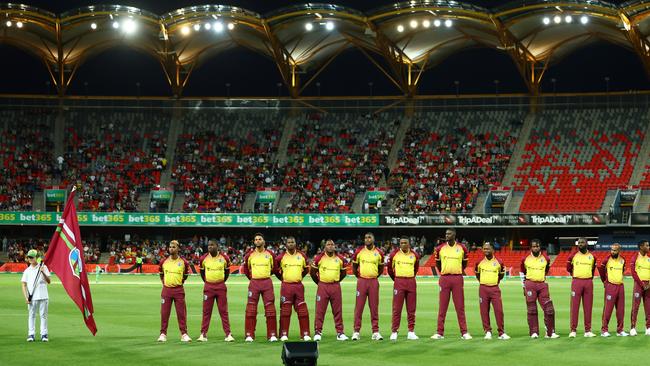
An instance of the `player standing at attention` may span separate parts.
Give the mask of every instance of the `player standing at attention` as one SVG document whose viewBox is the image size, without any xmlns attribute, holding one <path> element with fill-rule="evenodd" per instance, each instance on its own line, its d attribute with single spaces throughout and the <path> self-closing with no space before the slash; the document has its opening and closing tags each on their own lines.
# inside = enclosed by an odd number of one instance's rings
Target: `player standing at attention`
<svg viewBox="0 0 650 366">
<path fill-rule="evenodd" d="M 277 328 L 276 310 L 274 304 L 275 297 L 271 274 L 277 272 L 276 263 L 273 256 L 273 253 L 265 248 L 265 241 L 262 234 L 258 233 L 254 235 L 254 242 L 255 248 L 245 255 L 242 268 L 245 275 L 250 281 L 248 288 L 248 297 L 246 309 L 245 326 L 246 342 L 253 342 L 255 337 L 255 331 L 257 320 L 257 309 L 260 296 L 262 296 L 265 312 L 267 331 L 267 337 L 270 342 L 275 342 L 278 340 L 276 336 Z"/>
<path fill-rule="evenodd" d="M 611 246 L 610 254 L 601 263 L 599 267 L 600 276 L 605 288 L 605 295 L 601 334 L 602 337 L 609 337 L 608 326 L 614 307 L 616 307 L 617 327 L 617 336 L 629 336 L 624 330 L 624 307 L 625 307 L 623 278 L 625 265 L 625 259 L 620 254 L 620 244 L 616 243 Z"/>
<path fill-rule="evenodd" d="M 372 332 L 371 340 L 384 340 L 379 331 L 378 313 L 379 297 L 379 287 L 378 276 L 383 273 L 384 263 L 384 253 L 374 246 L 375 241 L 374 234 L 369 232 L 364 235 L 364 246 L 356 250 L 353 256 L 353 271 L 357 279 L 357 284 L 356 299 L 354 317 L 354 332 L 352 336 L 352 340 L 359 340 L 363 310 L 367 298 L 369 305 L 371 318 Z"/>
<path fill-rule="evenodd" d="M 22 291 L 28 306 L 28 333 L 27 342 L 34 342 L 35 338 L 35 332 L 36 312 L 38 311 L 40 319 L 40 334 L 42 342 L 48 342 L 48 303 L 49 299 L 47 285 L 51 283 L 50 273 L 46 265 L 40 261 L 38 250 L 30 249 L 27 254 L 28 267 L 24 271 L 21 279 Z"/>
<path fill-rule="evenodd" d="M 485 333 L 485 339 L 492 339 L 489 310 L 491 304 L 494 310 L 497 325 L 498 335 L 498 339 L 503 340 L 511 339 L 505 332 L 504 327 L 504 317 L 501 292 L 499 286 L 500 281 L 505 277 L 505 269 L 502 261 L 494 256 L 494 248 L 490 242 L 486 242 L 483 246 L 483 251 L 485 256 L 483 260 L 476 264 L 475 269 L 476 276 L 480 283 L 479 290 L 480 313 Z"/>
<path fill-rule="evenodd" d="M 325 250 L 314 258 L 311 267 L 310 275 L 313 280 L 318 286 L 316 296 L 316 301 L 315 330 L 314 341 L 321 341 L 323 322 L 328 303 L 331 303 L 337 337 L 337 341 L 345 341 L 349 339 L 344 333 L 344 329 L 342 317 L 342 297 L 340 283 L 346 275 L 345 262 L 343 257 L 336 254 L 336 248 L 333 240 L 329 239 L 325 241 Z"/>
<path fill-rule="evenodd" d="M 212 239 L 208 241 L 208 253 L 201 258 L 200 265 L 200 274 L 204 282 L 203 297 L 203 313 L 202 318 L 201 333 L 197 340 L 200 342 L 206 342 L 213 309 L 216 300 L 223 328 L 226 337 L 224 341 L 231 342 L 235 340 L 231 333 L 228 311 L 227 292 L 226 282 L 230 273 L 230 260 L 225 253 L 220 253 L 218 245 L 216 240 Z"/>
<path fill-rule="evenodd" d="M 441 244 L 435 249 L 436 267 L 440 275 L 439 280 L 440 291 L 439 294 L 439 309 L 437 323 L 437 333 L 431 336 L 433 340 L 444 339 L 444 326 L 446 315 L 449 306 L 450 294 L 453 299 L 461 334 L 461 338 L 467 340 L 472 339 L 472 336 L 468 333 L 464 305 L 464 290 L 463 273 L 467 265 L 468 257 L 468 250 L 464 245 L 456 241 L 456 231 L 454 228 L 446 229 L 445 238 L 445 243 Z M 435 269 L 431 268 L 434 274 Z"/>
<path fill-rule="evenodd" d="M 571 288 L 571 303 L 570 326 L 570 332 L 569 337 L 572 338 L 576 337 L 576 331 L 578 323 L 579 311 L 581 300 L 583 303 L 583 308 L 585 332 L 583 336 L 588 338 L 596 336 L 591 330 L 591 326 L 593 302 L 593 278 L 596 267 L 596 260 L 592 253 L 588 251 L 586 239 L 582 237 L 578 239 L 578 251 L 573 253 L 569 258 L 567 264 L 567 270 L 573 277 Z"/>
<path fill-rule="evenodd" d="M 539 328 L 537 302 L 539 302 L 544 314 L 544 320 L 546 331 L 545 338 L 555 339 L 560 337 L 555 332 L 555 315 L 553 303 L 550 297 L 548 284 L 545 282 L 545 278 L 550 268 L 550 258 L 545 254 L 541 252 L 541 243 L 539 239 L 531 239 L 531 253 L 522 259 L 520 269 L 520 275 L 522 279 L 527 306 L 527 317 L 530 337 L 534 339 L 539 338 Z"/>
<path fill-rule="evenodd" d="M 650 337 L 650 257 L 648 253 L 650 249 L 649 243 L 646 239 L 638 243 L 639 252 L 635 254 L 631 262 L 632 272 L 632 276 L 634 280 L 633 301 L 631 316 L 631 325 L 630 336 L 637 336 L 636 326 L 638 313 L 641 301 L 643 300 L 645 313 L 646 327 L 645 335 Z"/>
<path fill-rule="evenodd" d="M 172 240 L 169 245 L 169 256 L 162 261 L 159 267 L 159 273 L 161 281 L 163 285 L 161 296 L 161 328 L 158 342 L 167 342 L 166 336 L 172 303 L 173 302 L 175 306 L 179 328 L 181 333 L 181 342 L 191 342 L 191 338 L 187 335 L 187 318 L 186 311 L 185 294 L 183 285 L 187 278 L 189 273 L 189 264 L 185 259 L 179 256 L 179 251 L 180 245 L 178 241 Z"/>
<path fill-rule="evenodd" d="M 419 268 L 419 257 L 415 252 L 411 250 L 409 238 L 405 236 L 401 236 L 399 243 L 399 248 L 395 249 L 390 255 L 387 263 L 389 276 L 393 279 L 394 285 L 392 311 L 392 332 L 390 338 L 391 342 L 397 340 L 401 318 L 402 308 L 406 301 L 408 327 L 407 340 L 416 340 L 420 338 L 414 333 L 416 311 L 417 295 L 417 287 L 415 277 Z"/>
<path fill-rule="evenodd" d="M 304 287 L 302 281 L 303 277 L 306 276 L 309 270 L 307 259 L 303 252 L 296 249 L 296 241 L 294 237 L 290 236 L 286 240 L 286 251 L 276 258 L 276 262 L 279 266 L 279 270 L 276 274 L 278 279 L 282 281 L 280 293 L 281 297 L 280 320 L 280 329 L 281 341 L 287 341 L 291 317 L 291 312 L 292 304 L 297 313 L 300 329 L 300 333 L 304 341 L 311 341 L 309 326 L 309 315 L 304 296 Z"/>
</svg>

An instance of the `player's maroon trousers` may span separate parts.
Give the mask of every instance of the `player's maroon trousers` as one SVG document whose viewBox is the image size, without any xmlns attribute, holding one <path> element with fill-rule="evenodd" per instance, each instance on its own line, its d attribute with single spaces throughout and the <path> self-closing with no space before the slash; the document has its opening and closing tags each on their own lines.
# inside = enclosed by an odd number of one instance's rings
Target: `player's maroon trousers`
<svg viewBox="0 0 650 366">
<path fill-rule="evenodd" d="M 484 332 L 491 332 L 492 328 L 490 322 L 490 304 L 493 307 L 499 336 L 504 334 L 504 316 L 501 292 L 498 285 L 493 286 L 489 286 L 481 284 L 479 287 L 479 293 L 480 311 Z"/>
<path fill-rule="evenodd" d="M 464 284 L 462 275 L 448 274 L 450 275 L 441 275 L 439 279 L 440 292 L 439 297 L 439 308 L 437 326 L 437 334 L 444 335 L 444 325 L 448 308 L 449 307 L 450 297 L 452 298 L 456 312 L 461 334 L 461 335 L 467 333 L 467 328 L 464 304 Z"/>
<path fill-rule="evenodd" d="M 374 333 L 379 331 L 378 315 L 379 295 L 379 283 L 377 278 L 370 279 L 359 277 L 357 280 L 357 292 L 354 316 L 354 332 L 359 332 L 361 328 L 361 324 L 363 311 L 366 302 L 366 298 L 368 298 L 371 320 L 372 332 Z"/>
<path fill-rule="evenodd" d="M 575 333 L 578 323 L 579 311 L 581 300 L 583 303 L 584 327 L 586 332 L 590 332 L 591 328 L 593 301 L 593 279 L 591 278 L 587 279 L 573 278 L 571 288 L 571 302 L 570 325 L 570 331 Z"/>
<path fill-rule="evenodd" d="M 400 326 L 402 309 L 405 301 L 406 301 L 408 328 L 410 332 L 414 331 L 416 311 L 417 295 L 417 289 L 415 277 L 395 277 L 394 281 L 392 321 L 392 332 L 397 332 Z"/>
<path fill-rule="evenodd" d="M 327 309 L 328 303 L 331 303 L 332 312 L 334 319 L 336 332 L 339 334 L 344 333 L 344 329 L 342 315 L 342 296 L 339 282 L 327 283 L 319 281 L 316 296 L 316 311 L 314 329 L 315 327 L 315 334 L 321 334 L 325 315 Z"/>
<path fill-rule="evenodd" d="M 617 333 L 624 331 L 624 309 L 625 305 L 624 294 L 624 284 L 613 284 L 607 281 L 604 283 L 605 289 L 604 302 L 604 306 L 601 332 L 608 332 L 608 327 L 614 307 L 616 307 L 617 328 Z"/>
<path fill-rule="evenodd" d="M 309 318 L 308 311 L 304 296 L 304 287 L 302 282 L 292 283 L 282 282 L 280 293 L 281 298 L 280 319 L 280 333 L 283 337 L 288 335 L 290 323 L 292 306 L 293 306 L 298 316 L 301 336 L 306 336 L 310 335 L 309 324 Z"/>
<path fill-rule="evenodd" d="M 209 328 L 213 309 L 215 301 L 216 301 L 224 332 L 228 336 L 231 332 L 229 321 L 227 295 L 227 288 L 224 282 L 214 283 L 205 282 L 204 286 L 203 295 L 203 312 L 201 330 L 202 334 L 207 335 Z"/>
<path fill-rule="evenodd" d="M 546 329 L 546 335 L 551 336 L 555 331 L 555 315 L 554 308 L 549 291 L 548 284 L 544 282 L 537 282 L 529 280 L 525 280 L 524 287 L 526 297 L 527 309 L 527 317 L 530 335 L 535 334 L 539 334 L 539 325 L 537 303 L 538 301 L 544 313 L 544 321 Z"/>
<path fill-rule="evenodd" d="M 275 298 L 272 280 L 268 278 L 266 279 L 251 279 L 248 288 L 248 301 L 246 309 L 245 329 L 246 337 L 250 337 L 255 338 L 255 332 L 257 320 L 257 307 L 260 295 L 262 296 L 265 312 L 267 331 L 267 338 L 277 335 L 277 325 L 276 312 L 274 302 Z"/>
<path fill-rule="evenodd" d="M 167 334 L 168 323 L 171 312 L 172 301 L 175 306 L 179 327 L 181 334 L 187 334 L 187 326 L 186 321 L 187 321 L 185 297 L 184 289 L 182 286 L 176 287 L 169 287 L 163 286 L 161 296 L 161 327 L 160 334 Z"/>
<path fill-rule="evenodd" d="M 633 296 L 633 301 L 631 315 L 631 328 L 635 328 L 637 323 L 637 319 L 641 301 L 643 300 L 646 319 L 645 325 L 646 329 L 650 328 L 650 289 L 645 290 L 639 285 L 635 279 L 634 285 Z M 647 284 L 649 281 L 642 281 L 643 284 Z"/>
</svg>

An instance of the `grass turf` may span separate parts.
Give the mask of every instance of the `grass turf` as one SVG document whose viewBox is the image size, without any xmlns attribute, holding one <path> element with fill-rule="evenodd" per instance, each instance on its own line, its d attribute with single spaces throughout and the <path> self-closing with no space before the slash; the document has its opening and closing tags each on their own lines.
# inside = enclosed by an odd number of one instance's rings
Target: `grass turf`
<svg viewBox="0 0 650 366">
<path fill-rule="evenodd" d="M 160 282 L 156 275 L 101 275 L 97 285 L 93 274 L 91 283 L 98 333 L 93 338 L 83 324 L 80 312 L 73 304 L 56 278 L 49 287 L 49 343 L 26 343 L 27 311 L 20 288 L 20 274 L 0 274 L 0 365 L 24 365 L 42 362 L 48 365 L 162 364 L 279 365 L 282 344 L 264 342 L 265 324 L 260 304 L 258 317 L 257 340 L 251 344 L 244 343 L 244 309 L 247 291 L 247 279 L 233 276 L 228 282 L 230 322 L 236 343 L 224 343 L 220 320 L 215 306 L 207 343 L 181 344 L 174 310 L 171 315 L 167 344 L 156 343 L 160 324 Z M 371 341 L 369 312 L 365 309 L 360 341 L 336 342 L 332 315 L 328 309 L 320 349 L 319 365 L 414 365 L 435 363 L 449 365 L 533 365 L 614 363 L 639 364 L 646 361 L 650 337 L 643 336 L 644 317 L 642 308 L 639 318 L 640 336 L 584 339 L 580 330 L 576 339 L 568 339 L 570 279 L 550 279 L 550 289 L 556 311 L 556 326 L 561 338 L 556 340 L 528 338 L 525 304 L 519 278 L 512 278 L 502 283 L 506 331 L 513 339 L 506 341 L 484 340 L 478 307 L 476 279 L 465 278 L 466 311 L 469 331 L 475 338 L 469 341 L 461 340 L 452 304 L 447 317 L 445 340 L 433 341 L 428 338 L 435 332 L 438 303 L 436 278 L 418 279 L 418 300 L 416 332 L 421 338 L 417 341 L 406 341 L 406 316 L 404 310 L 398 343 L 387 341 L 390 334 L 392 283 L 389 278 L 383 278 L 380 287 L 380 329 L 386 340 L 382 342 Z M 196 338 L 200 330 L 202 286 L 199 276 L 191 276 L 185 288 L 188 307 L 188 329 L 191 337 Z M 354 278 L 348 278 L 342 283 L 345 332 L 349 337 L 352 331 L 355 284 Z M 593 333 L 600 334 L 604 286 L 595 278 Z M 306 297 L 313 326 L 315 286 L 311 280 L 306 279 Z M 626 283 L 626 330 L 629 330 L 632 282 L 628 279 Z M 294 312 L 291 324 L 290 340 L 298 340 L 298 323 Z M 615 318 L 610 321 L 610 332 L 615 334 Z M 276 305 L 280 285 L 276 280 Z M 583 329 L 582 312 L 578 330 Z M 543 329 L 542 313 L 540 308 L 540 325 Z"/>
</svg>

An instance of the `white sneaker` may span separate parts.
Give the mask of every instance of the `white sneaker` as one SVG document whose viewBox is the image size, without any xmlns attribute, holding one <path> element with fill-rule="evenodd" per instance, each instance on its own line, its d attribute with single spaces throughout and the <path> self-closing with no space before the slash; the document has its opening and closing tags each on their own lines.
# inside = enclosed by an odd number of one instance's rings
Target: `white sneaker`
<svg viewBox="0 0 650 366">
<path fill-rule="evenodd" d="M 577 332 L 570 332 L 568 337 L 571 338 L 575 338 L 577 334 L 575 333 Z"/>
<path fill-rule="evenodd" d="M 561 337 L 558 334 L 554 333 L 553 332 L 550 336 L 546 335 L 545 338 L 550 339 L 556 339 Z"/>
<path fill-rule="evenodd" d="M 413 332 L 408 332 L 407 335 L 407 340 L 417 340 L 420 338 Z"/>
<path fill-rule="evenodd" d="M 391 340 L 389 341 L 397 341 L 398 335 L 398 333 L 396 332 L 392 332 L 389 339 Z"/>
<path fill-rule="evenodd" d="M 492 333 L 489 331 L 485 333 L 484 339 L 489 340 L 493 339 L 492 338 Z"/>
<path fill-rule="evenodd" d="M 444 339 L 444 336 L 441 335 L 436 333 L 437 334 L 432 335 L 430 338 L 434 340 L 440 340 Z"/>
<path fill-rule="evenodd" d="M 309 335 L 305 335 L 304 337 L 303 335 L 303 341 L 311 341 L 312 339 Z"/>
<path fill-rule="evenodd" d="M 251 336 L 247 336 L 245 339 L 245 342 L 254 342 L 254 340 Z"/>
<path fill-rule="evenodd" d="M 321 334 L 317 334 L 319 333 L 315 334 L 313 340 L 316 341 L 321 341 Z"/>
<path fill-rule="evenodd" d="M 353 332 L 351 340 L 356 341 L 360 339 L 360 337 L 359 332 Z"/>
<path fill-rule="evenodd" d="M 646 336 L 650 336 L 650 328 L 647 328 L 645 332 L 645 334 Z"/>
<path fill-rule="evenodd" d="M 539 338 L 539 335 L 537 333 L 533 333 L 533 335 L 532 333 L 530 337 L 531 339 L 535 339 Z"/>
<path fill-rule="evenodd" d="M 505 333 L 504 333 L 497 338 L 500 340 L 507 340 L 511 339 L 511 337 Z"/>
<path fill-rule="evenodd" d="M 606 338 L 611 336 L 609 332 L 603 332 L 601 333 L 601 337 L 602 337 Z"/>
<path fill-rule="evenodd" d="M 589 331 L 590 332 L 585 332 L 584 335 L 585 338 L 589 338 L 596 337 L 596 336 L 593 332 Z"/>
<path fill-rule="evenodd" d="M 375 332 L 374 334 L 373 332 L 371 339 L 374 340 L 383 340 L 383 338 L 381 334 L 379 332 Z"/>
<path fill-rule="evenodd" d="M 618 335 L 616 336 L 621 337 L 627 337 L 629 334 L 624 331 L 622 331 L 616 334 Z"/>
<path fill-rule="evenodd" d="M 629 333 L 630 336 L 637 336 L 637 330 L 634 328 L 632 328 Z"/>
<path fill-rule="evenodd" d="M 192 341 L 192 340 L 187 334 L 183 334 L 181 337 L 181 342 L 183 342 L 187 343 Z"/>
<path fill-rule="evenodd" d="M 208 340 L 208 338 L 203 335 L 205 334 L 201 333 L 199 337 L 197 339 L 198 342 L 207 342 Z"/>
<path fill-rule="evenodd" d="M 280 338 L 280 341 L 284 342 L 288 341 L 288 336 L 284 335 Z M 268 340 L 271 341 L 271 339 Z M 273 336 L 272 338 L 274 338 Z M 277 339 L 276 340 L 277 342 Z"/>
<path fill-rule="evenodd" d="M 267 340 L 270 342 L 277 342 L 278 340 L 276 336 L 272 336 Z M 288 339 L 285 335 L 284 337 L 288 340 Z"/>
<path fill-rule="evenodd" d="M 336 341 L 347 341 L 349 339 L 345 334 L 341 333 L 339 334 L 338 334 L 336 339 L 338 340 Z"/>
<path fill-rule="evenodd" d="M 166 342 L 167 340 L 167 339 L 166 335 L 161 333 L 157 341 L 160 342 Z"/>
<path fill-rule="evenodd" d="M 471 340 L 473 337 L 468 333 L 463 334 L 461 337 L 463 340 Z"/>
<path fill-rule="evenodd" d="M 235 340 L 235 338 L 231 335 L 233 334 L 228 334 L 224 340 L 226 342 L 234 342 Z"/>
</svg>

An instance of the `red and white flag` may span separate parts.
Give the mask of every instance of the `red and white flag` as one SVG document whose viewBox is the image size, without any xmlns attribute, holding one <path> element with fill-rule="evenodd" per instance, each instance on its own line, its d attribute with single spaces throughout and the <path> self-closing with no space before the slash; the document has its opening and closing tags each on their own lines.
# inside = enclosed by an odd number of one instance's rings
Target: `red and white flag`
<svg viewBox="0 0 650 366">
<path fill-rule="evenodd" d="M 44 262 L 51 271 L 55 272 L 68 294 L 82 312 L 85 324 L 94 336 L 98 332 L 93 316 L 93 307 L 88 278 L 85 269 L 83 258 L 83 250 L 76 210 L 74 203 L 75 192 L 74 187 L 67 200 L 63 214 L 49 245 Z"/>
</svg>

